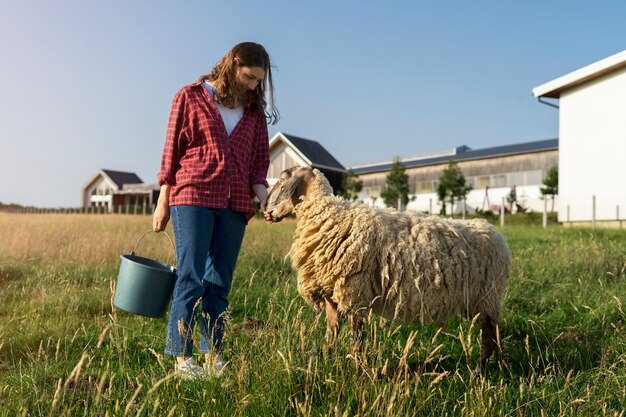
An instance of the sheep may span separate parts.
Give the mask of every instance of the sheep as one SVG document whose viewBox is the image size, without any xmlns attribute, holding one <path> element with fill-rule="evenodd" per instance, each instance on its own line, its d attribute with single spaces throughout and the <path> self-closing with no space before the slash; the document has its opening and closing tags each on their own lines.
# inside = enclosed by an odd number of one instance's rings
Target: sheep
<svg viewBox="0 0 626 417">
<path fill-rule="evenodd" d="M 293 167 L 282 172 L 278 181 L 269 193 L 265 215 L 266 221 L 277 222 L 295 212 L 297 221 L 293 244 L 288 254 L 297 273 L 297 290 L 308 303 L 326 312 L 327 339 L 336 340 L 340 316 L 349 315 L 354 330 L 358 331 L 368 310 L 391 321 L 424 325 L 433 323 L 443 326 L 450 316 L 459 315 L 470 320 L 477 315 L 481 330 L 481 354 L 478 370 L 485 366 L 497 346 L 499 323 L 511 265 L 511 254 L 505 239 L 493 226 L 483 219 L 453 220 L 411 212 L 399 212 L 392 209 L 379 209 L 333 196 L 332 188 L 320 170 L 304 167 Z"/>
</svg>

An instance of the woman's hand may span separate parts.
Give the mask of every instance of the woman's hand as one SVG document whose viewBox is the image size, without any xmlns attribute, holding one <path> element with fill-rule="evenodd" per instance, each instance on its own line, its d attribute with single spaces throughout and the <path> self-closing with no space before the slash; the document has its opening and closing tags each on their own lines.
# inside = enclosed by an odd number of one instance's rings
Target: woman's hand
<svg viewBox="0 0 626 417">
<path fill-rule="evenodd" d="M 252 187 L 254 192 L 258 199 L 260 203 L 260 209 L 263 213 L 265 220 L 271 223 L 271 214 L 266 212 L 267 206 L 268 192 L 264 185 L 260 184 L 254 184 Z"/>
<path fill-rule="evenodd" d="M 153 230 L 156 232 L 164 231 L 170 218 L 170 210 L 168 205 L 161 204 L 157 204 L 155 211 L 153 215 Z"/>
<path fill-rule="evenodd" d="M 169 190 L 170 186 L 166 184 L 162 184 L 158 200 L 155 211 L 153 215 L 153 230 L 156 232 L 164 231 L 170 218 L 169 197 Z"/>
</svg>

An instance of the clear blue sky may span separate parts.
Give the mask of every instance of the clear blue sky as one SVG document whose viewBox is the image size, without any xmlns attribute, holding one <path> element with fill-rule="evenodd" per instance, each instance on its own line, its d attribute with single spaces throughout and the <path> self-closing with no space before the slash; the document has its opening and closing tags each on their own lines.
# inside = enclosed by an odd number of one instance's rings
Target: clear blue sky
<svg viewBox="0 0 626 417">
<path fill-rule="evenodd" d="M 47 207 L 80 206 L 82 186 L 101 168 L 135 172 L 146 182 L 156 182 L 171 100 L 176 91 L 210 69 L 237 42 L 250 40 L 262 43 L 272 56 L 281 121 L 268 129 L 271 137 L 278 130 L 318 141 L 345 165 L 439 150 L 465 145 L 475 149 L 558 137 L 558 111 L 535 101 L 531 88 L 626 49 L 626 2 L 620 1 L 347 1 L 147 1 L 19 0 L 0 4 L 0 202 Z"/>
</svg>

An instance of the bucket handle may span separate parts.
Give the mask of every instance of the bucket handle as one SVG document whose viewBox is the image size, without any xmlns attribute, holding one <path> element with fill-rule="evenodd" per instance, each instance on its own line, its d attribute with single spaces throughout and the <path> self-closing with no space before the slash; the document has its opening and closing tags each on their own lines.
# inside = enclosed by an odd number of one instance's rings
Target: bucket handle
<svg viewBox="0 0 626 417">
<path fill-rule="evenodd" d="M 135 255 L 136 254 L 136 250 L 141 241 L 144 237 L 150 233 L 157 233 L 152 230 L 149 230 L 143 234 L 139 239 L 133 248 L 131 255 Z M 175 254 L 176 254 L 176 249 L 174 243 L 172 239 L 166 231 L 162 231 L 167 237 L 170 241 Z"/>
</svg>

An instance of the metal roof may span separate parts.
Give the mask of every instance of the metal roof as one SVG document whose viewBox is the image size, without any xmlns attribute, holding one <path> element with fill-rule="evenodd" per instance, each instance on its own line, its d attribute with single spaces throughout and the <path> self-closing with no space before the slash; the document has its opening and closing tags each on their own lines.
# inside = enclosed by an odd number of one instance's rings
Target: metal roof
<svg viewBox="0 0 626 417">
<path fill-rule="evenodd" d="M 280 132 L 273 137 L 276 138 L 281 136 L 285 139 L 310 162 L 312 167 L 327 168 L 340 171 L 345 171 L 345 167 L 336 159 L 318 142 L 289 134 Z"/>
<path fill-rule="evenodd" d="M 124 184 L 140 184 L 144 182 L 134 173 L 117 171 L 102 169 L 101 171 L 106 174 L 121 190 Z"/>
<path fill-rule="evenodd" d="M 465 161 L 479 159 L 485 159 L 526 153 L 530 153 L 558 149 L 558 139 L 548 139 L 539 141 L 529 142 L 472 150 L 466 147 L 457 147 L 458 152 L 451 155 L 440 156 L 432 158 L 409 159 L 401 160 L 401 163 L 404 168 L 411 168 L 435 165 L 446 163 L 451 160 L 457 161 Z M 352 168 L 354 174 L 365 174 L 369 173 L 390 171 L 392 167 L 393 161 L 388 161 L 377 165 L 369 165 Z"/>
</svg>

